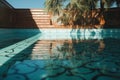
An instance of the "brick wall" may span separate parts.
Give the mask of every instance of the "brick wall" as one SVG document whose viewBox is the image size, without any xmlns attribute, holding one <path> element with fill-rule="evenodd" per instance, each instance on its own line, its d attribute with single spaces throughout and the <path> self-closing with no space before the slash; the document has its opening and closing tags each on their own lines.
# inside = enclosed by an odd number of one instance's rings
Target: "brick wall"
<svg viewBox="0 0 120 80">
<path fill-rule="evenodd" d="M 120 28 L 120 8 L 116 9 L 118 8 L 114 8 L 112 9 L 111 9 L 105 12 L 104 16 L 105 20 L 106 21 L 105 26 L 109 27 L 113 27 L 114 28 L 115 27 Z"/>
<path fill-rule="evenodd" d="M 49 16 L 45 11 L 46 10 L 40 9 L 15 9 L 16 15 L 16 22 L 14 26 L 17 28 L 52 28 L 53 26 L 51 22 L 50 14 Z"/>
<path fill-rule="evenodd" d="M 11 6 L 10 8 L 10 5 L 5 1 L 4 0 L 0 0 L 0 28 L 7 28 L 5 27 L 10 28 L 12 25 L 13 27 L 14 20 L 14 16 L 13 18 L 14 14 L 14 10 L 13 10 Z"/>
</svg>

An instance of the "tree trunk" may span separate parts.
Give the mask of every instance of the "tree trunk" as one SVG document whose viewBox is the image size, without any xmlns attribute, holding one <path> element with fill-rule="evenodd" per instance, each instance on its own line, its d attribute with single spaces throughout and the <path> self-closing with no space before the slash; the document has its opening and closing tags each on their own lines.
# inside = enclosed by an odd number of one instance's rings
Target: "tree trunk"
<svg viewBox="0 0 120 80">
<path fill-rule="evenodd" d="M 105 4 L 103 0 L 100 0 L 100 8 L 101 12 L 104 12 L 104 4 Z"/>
</svg>

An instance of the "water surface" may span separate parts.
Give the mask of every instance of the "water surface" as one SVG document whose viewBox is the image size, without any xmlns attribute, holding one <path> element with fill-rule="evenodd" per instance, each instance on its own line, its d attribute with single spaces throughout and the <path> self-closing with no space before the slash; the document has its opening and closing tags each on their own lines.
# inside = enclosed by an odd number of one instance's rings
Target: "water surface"
<svg viewBox="0 0 120 80">
<path fill-rule="evenodd" d="M 13 51 L 9 50 L 6 54 L 7 55 L 1 55 L 5 58 L 3 60 L 6 58 L 10 58 L 7 62 L 2 65 L 1 64 L 0 71 L 1 73 L 0 80 L 68 80 L 66 79 L 73 80 L 119 80 L 120 78 L 120 37 L 119 35 L 120 31 L 116 29 L 109 29 L 107 30 L 103 30 L 99 33 L 93 32 L 91 34 L 81 35 L 83 33 L 64 33 L 64 36 L 62 32 L 57 34 L 52 33 L 40 34 L 42 33 L 37 33 L 31 36 L 26 37 L 19 37 L 17 42 L 19 43 L 16 44 L 21 44 L 22 41 L 22 45 L 16 47 Z M 23 44 L 27 43 L 28 44 L 32 42 L 34 42 L 18 53 L 16 53 L 13 57 L 13 53 L 16 51 L 17 47 L 23 46 L 22 47 L 28 46 Z M 13 41 L 13 46 L 16 42 L 14 41 Z M 14 36 L 11 40 L 15 38 Z"/>
</svg>

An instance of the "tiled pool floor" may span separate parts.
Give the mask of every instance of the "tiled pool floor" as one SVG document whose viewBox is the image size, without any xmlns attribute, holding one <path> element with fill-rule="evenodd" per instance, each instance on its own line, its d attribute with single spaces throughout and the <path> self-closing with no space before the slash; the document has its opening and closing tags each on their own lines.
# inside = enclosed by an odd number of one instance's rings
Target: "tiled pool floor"
<svg viewBox="0 0 120 80">
<path fill-rule="evenodd" d="M 101 49 L 101 51 L 99 51 L 99 44 L 97 43 L 92 43 L 91 45 L 91 42 L 96 42 L 96 40 L 87 40 L 83 42 L 81 40 L 76 43 L 73 39 L 74 43 L 72 43 L 72 49 L 71 51 L 70 46 L 71 44 L 69 40 L 63 41 L 59 40 L 55 43 L 55 41 L 50 41 L 56 44 L 51 48 L 53 49 L 51 54 L 47 53 L 50 51 L 46 49 L 50 45 L 48 40 L 41 41 L 43 45 L 42 46 L 42 47 L 37 45 L 41 45 L 40 40 L 36 42 L 36 46 L 34 46 L 34 51 L 25 59 L 21 61 L 17 61 L 11 66 L 10 67 L 6 73 L 3 78 L 5 80 L 68 80 L 66 79 L 73 80 L 119 80 L 120 78 L 120 49 L 119 42 L 120 40 L 116 39 L 105 39 L 100 41 L 104 41 L 104 49 Z M 59 48 L 64 50 L 56 50 L 56 46 L 62 48 Z M 44 50 L 42 53 L 40 47 Z M 36 48 L 37 52 L 35 54 L 35 50 Z M 71 53 L 75 51 L 77 52 L 73 53 Z M 40 51 L 37 50 L 39 49 Z M 69 55 L 68 53 L 69 51 Z"/>
<path fill-rule="evenodd" d="M 4 53 L 0 55 L 0 64 L 1 62 L 0 71 L 0 80 L 68 80 L 116 80 L 120 80 L 120 40 L 119 36 L 116 37 L 116 34 L 119 35 L 116 32 L 114 35 L 101 39 L 87 39 L 73 38 L 72 35 L 70 40 L 67 36 L 67 38 L 62 40 L 63 39 L 51 39 L 51 40 L 43 36 L 42 39 L 40 38 L 41 34 L 38 34 L 33 36 L 29 38 L 7 47 L 0 50 L 0 53 Z M 14 51 L 10 49 L 14 47 Z M 79 37 L 78 34 L 77 37 Z M 17 44 L 18 46 L 15 45 Z"/>
</svg>

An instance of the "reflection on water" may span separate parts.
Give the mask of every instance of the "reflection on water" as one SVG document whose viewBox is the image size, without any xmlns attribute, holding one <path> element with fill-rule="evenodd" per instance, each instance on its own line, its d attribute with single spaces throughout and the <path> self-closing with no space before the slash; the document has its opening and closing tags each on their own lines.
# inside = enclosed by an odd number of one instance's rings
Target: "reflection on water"
<svg viewBox="0 0 120 80">
<path fill-rule="evenodd" d="M 119 80 L 120 78 L 120 38 L 118 34 L 118 32 L 114 32 L 111 37 L 110 32 L 106 32 L 102 31 L 103 34 L 98 36 L 104 36 L 101 38 L 94 38 L 92 39 L 89 35 L 89 39 L 83 38 L 81 40 L 80 36 L 82 35 L 75 35 L 73 34 L 69 37 L 71 37 L 71 39 L 67 38 L 63 40 L 61 39 L 55 39 L 49 40 L 45 38 L 46 39 L 40 39 L 32 46 L 33 48 L 30 47 L 31 50 L 32 48 L 32 53 L 30 54 L 28 58 L 25 59 L 20 61 L 16 61 L 16 63 L 10 67 L 8 71 L 4 77 L 1 77 L 1 79 L 8 80 L 15 80 L 19 78 L 19 80 L 68 80 L 66 79 L 73 80 Z M 29 48 L 25 50 L 27 51 L 30 49 Z"/>
<path fill-rule="evenodd" d="M 34 48 L 33 49 L 31 56 L 32 59 L 49 59 L 53 58 L 62 59 L 66 59 L 74 56 L 78 56 L 82 54 L 83 55 L 88 54 L 92 55 L 101 53 L 104 49 L 105 47 L 104 40 L 100 39 L 101 40 L 94 39 L 96 40 L 78 40 L 72 39 L 74 40 L 53 40 L 47 41 L 49 40 L 43 40 L 43 41 L 41 40 L 37 41 Z"/>
</svg>

